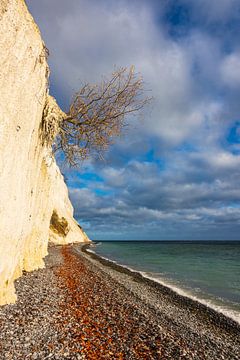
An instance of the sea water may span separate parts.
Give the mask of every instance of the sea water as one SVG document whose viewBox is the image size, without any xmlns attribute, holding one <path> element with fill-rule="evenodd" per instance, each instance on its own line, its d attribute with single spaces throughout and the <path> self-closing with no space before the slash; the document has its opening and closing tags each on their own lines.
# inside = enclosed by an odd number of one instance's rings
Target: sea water
<svg viewBox="0 0 240 360">
<path fill-rule="evenodd" d="M 95 244 L 92 249 L 97 254 L 132 269 L 140 272 L 145 276 L 153 279 L 171 288 L 182 295 L 187 296 L 199 301 L 232 318 L 240 323 L 240 242 L 224 241 L 217 242 L 201 241 L 136 241 L 103 241 Z"/>
</svg>

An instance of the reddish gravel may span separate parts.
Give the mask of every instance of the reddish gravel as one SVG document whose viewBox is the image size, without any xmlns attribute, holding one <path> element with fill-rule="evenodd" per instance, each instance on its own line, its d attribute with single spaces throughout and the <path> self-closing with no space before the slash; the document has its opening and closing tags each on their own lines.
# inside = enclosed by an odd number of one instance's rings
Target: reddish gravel
<svg viewBox="0 0 240 360">
<path fill-rule="evenodd" d="M 76 253 L 75 248 L 65 247 L 61 249 L 64 257 L 64 265 L 56 272 L 61 280 L 60 285 L 68 288 L 68 295 L 63 317 L 67 319 L 69 325 L 67 329 L 68 334 L 74 341 L 76 345 L 73 351 L 78 351 L 80 346 L 81 354 L 85 354 L 87 359 L 197 359 L 238 359 L 239 340 L 235 342 L 235 329 L 230 331 L 209 322 L 207 317 L 202 316 L 203 326 L 201 334 L 198 333 L 199 324 L 192 330 L 188 324 L 191 315 L 183 311 L 185 317 L 180 317 L 180 311 L 183 305 L 180 300 L 175 310 L 175 319 L 163 314 L 155 308 L 151 308 L 138 297 L 106 273 L 106 269 L 94 261 L 90 261 L 89 257 L 83 254 Z M 197 322 L 196 313 L 194 308 L 193 313 L 194 322 Z M 167 304 L 165 296 L 163 296 L 163 303 Z M 212 336 L 207 336 L 208 331 Z"/>
<path fill-rule="evenodd" d="M 46 268 L 30 273 L 24 273 L 22 277 L 16 281 L 16 286 L 18 301 L 15 305 L 8 305 L 0 308 L 0 360 L 43 360 L 48 359 L 59 360 L 66 359 L 70 360 L 81 359 L 97 360 L 106 359 L 122 359 L 126 360 L 139 359 L 147 360 L 170 359 L 201 359 L 216 360 L 225 359 L 238 360 L 240 351 L 239 328 L 220 317 L 210 314 L 202 306 L 192 305 L 187 301 L 163 288 L 154 287 L 138 278 L 115 269 L 84 253 L 79 253 L 80 248 L 76 246 L 51 246 L 46 260 Z"/>
<path fill-rule="evenodd" d="M 149 322 L 147 322 L 145 316 L 139 313 L 137 306 L 127 299 L 125 289 L 120 286 L 109 281 L 108 277 L 97 274 L 86 265 L 86 260 L 71 253 L 70 248 L 66 247 L 62 249 L 64 260 L 64 266 L 57 270 L 57 275 L 63 279 L 60 286 L 67 286 L 69 291 L 65 308 L 63 310 L 65 319 L 69 323 L 66 336 L 71 336 L 72 340 L 72 351 L 80 352 L 85 354 L 87 359 L 157 359 L 180 353 L 176 346 L 170 346 L 168 351 L 164 350 L 162 345 L 166 346 L 170 342 L 169 339 L 161 339 L 159 335 L 159 329 Z"/>
</svg>

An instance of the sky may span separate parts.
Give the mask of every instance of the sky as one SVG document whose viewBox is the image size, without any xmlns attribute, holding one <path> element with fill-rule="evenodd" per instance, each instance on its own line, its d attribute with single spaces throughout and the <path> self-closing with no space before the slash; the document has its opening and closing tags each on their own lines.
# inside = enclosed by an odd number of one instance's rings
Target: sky
<svg viewBox="0 0 240 360">
<path fill-rule="evenodd" d="M 130 129 L 106 152 L 104 161 L 89 159 L 77 169 L 70 169 L 60 163 L 61 169 L 65 176 L 75 216 L 92 240 L 191 240 L 204 239 L 229 240 L 240 239 L 240 25 L 240 0 L 35 0 L 26 0 L 28 6 L 40 28 L 44 40 L 50 52 L 49 63 L 51 71 L 50 91 L 65 112 L 74 94 L 84 82 L 99 82 L 103 75 L 111 74 L 114 66 L 134 66 L 143 76 L 146 88 L 153 98 L 150 108 L 146 109 L 144 120 L 129 119 Z"/>
</svg>

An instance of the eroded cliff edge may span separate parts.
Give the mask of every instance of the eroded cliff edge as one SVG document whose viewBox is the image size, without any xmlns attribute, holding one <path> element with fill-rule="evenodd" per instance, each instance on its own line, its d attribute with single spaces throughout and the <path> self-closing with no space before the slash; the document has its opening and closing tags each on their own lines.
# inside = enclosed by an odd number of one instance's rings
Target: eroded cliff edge
<svg viewBox="0 0 240 360">
<path fill-rule="evenodd" d="M 63 178 L 52 154 L 50 145 L 43 144 L 41 136 L 43 116 L 61 116 L 61 111 L 53 100 L 48 94 L 48 81 L 49 71 L 46 59 L 46 49 L 38 29 L 23 0 L 1 0 L 0 7 L 0 137 L 0 304 L 15 302 L 14 280 L 21 275 L 23 270 L 31 271 L 45 266 L 43 259 L 47 254 L 48 241 L 52 241 L 59 244 L 89 241 L 88 237 L 73 218 L 73 209 L 68 196 L 68 191 Z"/>
</svg>

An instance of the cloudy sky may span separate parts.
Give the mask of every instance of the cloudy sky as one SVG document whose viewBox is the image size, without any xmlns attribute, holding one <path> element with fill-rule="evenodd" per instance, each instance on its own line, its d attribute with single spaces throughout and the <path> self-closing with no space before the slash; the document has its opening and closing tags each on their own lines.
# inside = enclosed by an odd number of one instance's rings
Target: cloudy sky
<svg viewBox="0 0 240 360">
<path fill-rule="evenodd" d="M 114 66 L 127 66 L 134 64 L 144 77 L 147 89 L 151 89 L 154 99 L 144 121 L 133 123 L 128 133 L 115 144 L 106 155 L 104 162 L 88 161 L 79 170 L 70 170 L 62 166 L 75 210 L 75 216 L 92 239 L 240 239 L 240 26 L 240 0 L 45 0 L 26 0 L 29 8 L 40 28 L 45 42 L 50 51 L 49 63 L 51 70 L 51 92 L 57 99 L 62 108 L 66 110 L 73 95 L 83 82 L 98 82 L 102 75 L 111 73 Z"/>
</svg>

